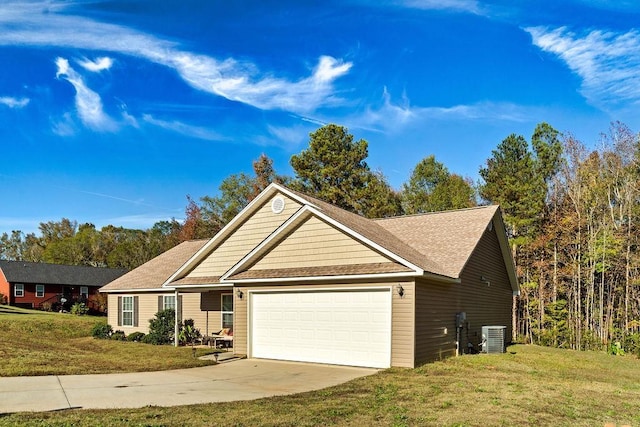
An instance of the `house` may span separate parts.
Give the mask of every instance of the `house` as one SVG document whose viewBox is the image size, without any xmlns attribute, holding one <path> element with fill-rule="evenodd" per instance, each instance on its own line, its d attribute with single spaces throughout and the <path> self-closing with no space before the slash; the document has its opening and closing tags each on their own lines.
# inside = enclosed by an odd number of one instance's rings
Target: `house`
<svg viewBox="0 0 640 427">
<path fill-rule="evenodd" d="M 99 294 L 97 289 L 126 273 L 126 269 L 101 268 L 86 266 L 75 266 L 33 262 L 0 260 L 0 294 L 4 295 L 7 304 L 19 307 L 41 309 L 47 308 L 55 310 L 62 308 L 68 309 L 74 302 L 83 302 L 88 304 L 90 309 L 100 311 L 98 306 L 92 306 L 93 297 Z"/>
<path fill-rule="evenodd" d="M 477 348 L 482 341 L 481 327 L 492 325 L 504 326 L 504 337 L 511 337 L 512 299 L 520 291 L 499 207 L 493 206 L 376 220 L 367 219 L 277 184 L 271 184 L 211 240 L 184 243 L 102 288 L 109 296 L 109 322 L 114 328 L 128 332 L 148 330 L 148 322 L 160 307 L 177 307 L 182 318 L 191 318 L 204 335 L 229 327 L 234 332 L 234 352 L 249 357 L 374 367 L 414 367 L 422 363 L 454 355 L 458 349 Z"/>
</svg>

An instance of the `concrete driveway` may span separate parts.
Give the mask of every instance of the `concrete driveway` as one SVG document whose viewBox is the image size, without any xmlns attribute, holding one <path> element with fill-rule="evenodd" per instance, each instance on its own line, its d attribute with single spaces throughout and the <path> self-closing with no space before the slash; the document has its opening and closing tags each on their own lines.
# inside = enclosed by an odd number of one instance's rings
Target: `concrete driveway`
<svg viewBox="0 0 640 427">
<path fill-rule="evenodd" d="M 150 405 L 167 406 L 256 399 L 270 396 L 291 394 L 325 388 L 378 372 L 373 369 L 252 359 L 243 359 L 213 366 L 168 371 L 135 373 L 24 377 L 0 377 L 0 413 L 28 411 L 46 411 L 81 408 L 132 408 Z"/>
</svg>

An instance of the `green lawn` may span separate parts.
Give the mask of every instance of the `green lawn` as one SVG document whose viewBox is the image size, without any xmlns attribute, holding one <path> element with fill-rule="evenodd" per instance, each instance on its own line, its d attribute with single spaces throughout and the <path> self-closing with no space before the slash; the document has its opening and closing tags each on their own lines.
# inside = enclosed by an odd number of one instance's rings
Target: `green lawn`
<svg viewBox="0 0 640 427">
<path fill-rule="evenodd" d="M 352 426 L 515 426 L 528 425 L 567 426 L 640 425 L 640 360 L 632 356 L 614 356 L 596 352 L 579 352 L 533 346 L 515 345 L 506 354 L 464 356 L 426 365 L 416 369 L 390 369 L 328 389 L 295 395 L 241 402 L 185 406 L 169 408 L 149 407 L 138 409 L 96 410 L 74 410 L 46 413 L 25 413 L 0 416 L 0 426 L 194 426 L 211 425 L 240 426 L 322 426 L 329 425 Z M 150 362 L 141 367 L 131 368 L 140 356 L 126 358 L 129 349 L 153 348 L 147 357 L 158 351 L 166 358 L 166 351 L 176 351 L 176 356 L 192 362 L 189 349 L 174 349 L 108 341 L 98 344 L 89 338 L 72 336 L 79 330 L 90 326 L 96 319 L 45 314 L 31 315 L 33 320 L 19 322 L 23 333 L 30 338 L 29 325 L 43 337 L 37 346 L 55 346 L 68 357 L 85 346 L 87 354 L 74 360 L 74 364 L 88 363 L 97 368 L 102 363 L 90 359 L 103 357 L 100 352 L 119 352 L 120 365 L 122 372 L 151 366 Z M 22 354 L 14 349 L 9 356 L 2 354 L 3 363 L 19 366 L 13 359 L 24 358 L 34 350 L 28 349 Z M 68 336 L 61 341 L 77 344 L 69 353 L 53 342 L 61 335 Z M 7 319 L 0 314 L 3 345 Z M 110 362 L 112 371 L 116 371 L 118 364 Z M 61 323 L 67 325 L 61 333 Z"/>
<path fill-rule="evenodd" d="M 27 310 L 0 305 L 0 376 L 103 373 L 164 370 L 207 365 L 214 362 L 200 360 L 193 357 L 191 348 L 175 348 L 171 346 L 154 346 L 146 344 L 94 339 L 90 336 L 92 327 L 98 322 L 106 322 L 105 318 Z M 209 349 L 200 349 L 198 355 L 205 354 Z"/>
</svg>

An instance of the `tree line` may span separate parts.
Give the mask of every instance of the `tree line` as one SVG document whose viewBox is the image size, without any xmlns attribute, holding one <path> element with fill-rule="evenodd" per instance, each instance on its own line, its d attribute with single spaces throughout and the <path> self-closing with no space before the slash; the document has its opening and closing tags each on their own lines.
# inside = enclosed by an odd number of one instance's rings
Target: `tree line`
<svg viewBox="0 0 640 427">
<path fill-rule="evenodd" d="M 399 190 L 394 190 L 382 172 L 373 170 L 367 165 L 368 143 L 364 140 L 355 140 L 345 127 L 330 124 L 311 133 L 308 147 L 290 158 L 294 176 L 277 175 L 270 158 L 263 154 L 253 164 L 253 174 L 235 174 L 223 179 L 216 196 L 205 196 L 196 201 L 188 196 L 184 221 L 160 221 L 148 230 L 133 230 L 109 225 L 98 230 L 91 224 L 78 224 L 67 219 L 39 224 L 40 235 L 14 232 L 0 236 L 0 258 L 130 268 L 134 268 L 182 241 L 213 236 L 271 182 L 278 182 L 369 218 L 385 217 L 471 207 L 488 203 L 501 204 L 522 291 L 516 306 L 516 334 L 526 342 L 577 349 L 607 348 L 613 344 L 636 351 L 640 350 L 640 285 L 638 227 L 640 220 L 640 138 L 622 123 L 616 121 L 602 137 L 597 148 L 591 149 L 570 134 L 562 134 L 546 123 L 537 124 L 530 139 L 512 133 L 499 143 L 479 171 L 480 182 L 452 173 L 432 155 L 422 159 Z"/>
</svg>

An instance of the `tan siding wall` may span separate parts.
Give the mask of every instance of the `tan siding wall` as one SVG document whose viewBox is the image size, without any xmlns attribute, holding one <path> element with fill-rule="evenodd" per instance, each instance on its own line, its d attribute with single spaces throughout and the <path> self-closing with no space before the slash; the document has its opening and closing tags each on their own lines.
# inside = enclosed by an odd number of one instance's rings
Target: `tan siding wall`
<svg viewBox="0 0 640 427">
<path fill-rule="evenodd" d="M 271 199 L 259 208 L 257 212 L 241 225 L 228 239 L 223 242 L 186 277 L 194 277 L 220 276 L 236 263 L 297 211 L 302 206 L 285 196 L 281 195 L 285 200 L 285 210 L 279 214 L 274 214 L 271 210 Z"/>
<path fill-rule="evenodd" d="M 456 313 L 466 311 L 468 326 L 461 333 L 460 351 L 466 351 L 467 343 L 471 342 L 477 349 L 481 339 L 481 327 L 485 325 L 498 325 L 507 326 L 507 341 L 510 336 L 512 292 L 502 258 L 495 230 L 486 231 L 462 274 L 460 284 L 447 284 L 425 281 L 418 281 L 416 289 L 416 364 L 441 359 L 455 354 L 456 330 Z M 490 287 L 480 280 L 481 275 L 492 281 Z"/>
<path fill-rule="evenodd" d="M 311 267 L 389 262 L 389 259 L 370 249 L 339 230 L 317 218 L 313 216 L 302 224 L 283 241 L 253 266 L 250 270 L 258 270 L 278 268 Z"/>
<path fill-rule="evenodd" d="M 401 367 L 413 367 L 413 310 L 414 304 L 413 295 L 413 284 L 409 282 L 402 284 L 406 292 L 404 297 L 400 298 L 394 287 L 400 282 L 392 282 L 366 283 L 357 283 L 286 285 L 273 285 L 257 287 L 246 287 L 238 288 L 244 293 L 241 300 L 234 296 L 235 311 L 234 324 L 234 349 L 237 354 L 248 354 L 249 311 L 248 306 L 248 290 L 288 290 L 337 289 L 384 286 L 392 287 L 392 322 L 391 365 Z"/>
<path fill-rule="evenodd" d="M 247 288 L 242 287 L 240 288 L 235 288 L 243 292 L 243 299 L 238 298 L 237 291 L 234 294 L 234 353 L 238 355 L 248 355 L 248 344 L 247 340 L 248 332 L 248 297 Z"/>
<path fill-rule="evenodd" d="M 461 305 L 459 299 L 462 284 L 446 284 L 431 282 L 416 281 L 416 312 L 415 321 L 416 333 L 415 338 L 416 344 L 415 364 L 442 359 L 455 354 L 455 314 L 461 310 Z"/>
<path fill-rule="evenodd" d="M 153 319 L 158 310 L 158 295 L 170 295 L 174 293 L 140 293 L 136 294 L 130 293 L 117 295 L 109 293 L 108 296 L 108 323 L 112 326 L 114 330 L 123 330 L 127 335 L 137 331 L 145 333 L 149 333 L 149 320 Z M 184 293 L 180 294 L 182 298 L 182 319 L 193 319 L 195 327 L 204 335 L 219 331 L 221 323 L 220 304 L 220 291 L 214 291 L 206 294 L 210 294 L 207 298 L 212 301 L 215 299 L 215 293 L 217 293 L 218 305 L 218 310 L 201 310 L 201 293 Z M 118 326 L 118 308 L 117 301 L 118 297 L 123 295 L 130 296 L 138 296 L 138 327 L 122 326 Z"/>
<path fill-rule="evenodd" d="M 473 258 L 465 268 L 462 275 L 463 283 L 467 286 L 464 301 L 467 314 L 467 319 L 470 324 L 469 335 L 472 344 L 477 345 L 481 339 L 481 326 L 507 326 L 505 334 L 505 341 L 510 342 L 512 335 L 512 308 L 513 294 L 500 250 L 498 240 L 495 231 L 487 231 L 477 248 Z M 479 280 L 482 275 L 490 281 L 489 285 Z M 462 340 L 465 346 L 468 341 Z"/>
<path fill-rule="evenodd" d="M 415 332 L 415 287 L 413 282 L 396 283 L 392 292 L 392 326 L 391 365 L 395 367 L 405 367 L 414 368 Z M 401 297 L 397 291 L 396 285 L 401 285 L 405 294 Z"/>
</svg>

